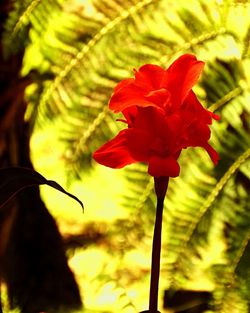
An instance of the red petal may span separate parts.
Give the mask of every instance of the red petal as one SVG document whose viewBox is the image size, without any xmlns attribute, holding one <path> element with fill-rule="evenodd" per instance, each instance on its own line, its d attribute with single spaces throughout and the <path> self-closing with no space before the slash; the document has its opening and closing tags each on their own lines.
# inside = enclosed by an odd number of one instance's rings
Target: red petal
<svg viewBox="0 0 250 313">
<path fill-rule="evenodd" d="M 167 70 L 167 74 L 163 83 L 163 87 L 167 88 L 170 92 L 172 96 L 173 105 L 177 106 L 180 105 L 197 81 L 203 69 L 205 63 L 201 61 L 197 61 L 196 56 L 188 54 L 184 54 L 175 61 L 172 64 Z"/>
<path fill-rule="evenodd" d="M 138 129 L 132 128 L 134 129 L 128 129 L 127 134 L 128 144 L 128 148 L 131 154 L 131 155 L 136 161 L 141 162 L 147 162 L 149 158 L 150 145 L 154 138 L 152 136 L 149 129 Z"/>
<path fill-rule="evenodd" d="M 220 158 L 218 154 L 212 146 L 209 145 L 211 144 L 206 143 L 203 147 L 205 148 L 211 159 L 215 165 L 217 165 Z"/>
<path fill-rule="evenodd" d="M 127 78 L 129 79 L 125 79 L 118 83 L 116 87 L 115 86 L 114 91 L 115 93 L 118 92 L 118 91 L 126 86 L 131 85 L 133 82 L 134 84 L 134 78 Z"/>
<path fill-rule="evenodd" d="M 149 161 L 148 173 L 152 176 L 157 177 L 165 176 L 170 177 L 175 177 L 179 176 L 180 169 L 179 165 L 177 161 L 174 157 L 170 156 L 166 158 L 161 158 L 157 156 L 152 156 Z"/>
<path fill-rule="evenodd" d="M 138 115 L 137 113 L 135 120 L 134 118 L 133 128 L 138 129 L 149 132 L 153 138 L 163 137 L 170 136 L 169 131 L 170 131 L 167 119 L 162 110 L 160 110 L 154 107 L 150 107 L 144 108 L 138 107 Z"/>
<path fill-rule="evenodd" d="M 128 129 L 126 129 L 121 131 L 118 135 L 98 149 L 93 155 L 94 160 L 97 162 L 108 167 L 115 168 L 121 168 L 129 164 L 136 162 L 136 161 L 132 156 L 129 149 L 128 148 L 128 144 L 127 135 Z"/>
<path fill-rule="evenodd" d="M 171 154 L 175 152 L 178 148 L 177 141 L 181 134 L 183 121 L 181 120 L 181 116 L 174 114 L 169 116 L 165 116 L 162 111 L 153 107 L 142 108 L 140 107 L 132 107 L 127 109 L 123 112 L 128 122 L 130 127 L 133 127 L 134 131 L 136 130 L 144 133 L 145 139 L 141 138 L 139 141 L 147 143 L 148 146 L 151 151 L 155 151 L 159 155 L 166 155 L 167 151 Z"/>
<path fill-rule="evenodd" d="M 212 118 L 211 112 L 210 112 L 201 105 L 194 92 L 191 90 L 188 94 L 183 103 L 181 107 L 181 109 L 183 116 L 191 122 L 196 119 L 206 124 L 211 124 L 212 122 Z"/>
<path fill-rule="evenodd" d="M 136 106 L 133 106 L 129 107 L 123 110 L 122 113 L 124 116 L 126 120 L 129 127 L 132 127 L 135 119 L 138 113 L 138 107 Z"/>
<path fill-rule="evenodd" d="M 93 154 L 93 158 L 99 163 L 108 167 L 115 168 L 121 168 L 129 164 L 137 162 L 145 162 L 148 160 L 149 152 L 149 147 L 152 137 L 147 131 L 129 128 L 121 131 L 115 138 L 106 143 Z"/>
<path fill-rule="evenodd" d="M 112 96 L 109 103 L 109 108 L 115 112 L 120 112 L 129 107 L 132 106 L 138 105 L 139 106 L 151 106 L 152 104 L 149 99 L 148 101 L 144 96 L 145 91 L 133 83 L 131 84 L 124 84 L 124 87 L 118 88 L 118 92 L 117 90 Z"/>
<path fill-rule="evenodd" d="M 208 125 L 205 124 L 198 121 L 195 123 L 191 124 L 188 130 L 187 131 L 187 135 L 189 138 L 188 146 L 194 146 L 192 147 L 198 146 L 202 146 L 205 141 L 206 143 L 209 139 L 211 135 L 211 131 Z"/>
<path fill-rule="evenodd" d="M 146 64 L 140 68 L 138 72 L 135 70 L 135 79 L 132 78 L 121 81 L 114 89 L 114 93 L 111 98 L 109 104 L 109 108 L 115 112 L 119 112 L 131 106 L 137 105 L 142 107 L 153 106 L 158 106 L 158 104 L 154 103 L 152 99 L 147 99 L 145 96 L 151 91 L 160 89 L 161 82 L 165 73 L 164 69 L 159 66 L 150 64 Z"/>
<path fill-rule="evenodd" d="M 140 67 L 138 73 L 136 70 L 135 75 L 135 84 L 148 91 L 149 91 L 162 88 L 161 87 L 161 83 L 163 78 L 165 74 L 165 70 L 161 67 L 157 65 L 149 64 L 145 64 L 144 66 Z"/>
<path fill-rule="evenodd" d="M 145 95 L 146 99 L 150 100 L 151 102 L 156 104 L 159 108 L 166 109 L 168 105 L 171 105 L 171 96 L 168 90 L 167 90 L 163 88 L 162 89 L 158 89 L 153 91 L 151 91 L 147 94 Z"/>
<path fill-rule="evenodd" d="M 220 116 L 212 112 L 208 111 L 212 118 L 218 121 L 220 120 Z"/>
</svg>

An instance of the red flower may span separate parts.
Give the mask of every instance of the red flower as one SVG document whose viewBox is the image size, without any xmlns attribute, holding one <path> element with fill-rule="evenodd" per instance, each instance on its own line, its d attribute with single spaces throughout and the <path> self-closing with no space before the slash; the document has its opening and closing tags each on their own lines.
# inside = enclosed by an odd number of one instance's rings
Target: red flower
<svg viewBox="0 0 250 313">
<path fill-rule="evenodd" d="M 157 65 L 147 64 L 141 67 L 138 72 L 135 70 L 135 78 L 126 79 L 120 82 L 115 89 L 109 104 L 110 108 L 116 112 L 122 112 L 125 118 L 124 122 L 128 124 L 128 128 L 123 130 L 114 138 L 105 144 L 95 152 L 93 156 L 96 161 L 106 166 L 114 168 L 120 168 L 132 163 L 139 162 L 145 162 L 149 165 L 148 170 L 149 174 L 155 177 L 165 176 L 174 177 L 178 176 L 180 170 L 177 160 L 183 148 L 192 147 L 204 147 L 216 165 L 219 159 L 217 152 L 209 145 L 208 141 L 210 137 L 210 130 L 208 125 L 212 123 L 212 118 L 219 120 L 218 116 L 202 107 L 196 96 L 192 90 L 192 88 L 197 81 L 204 66 L 203 62 L 197 60 L 193 55 L 186 54 L 178 58 L 166 71 Z"/>
</svg>

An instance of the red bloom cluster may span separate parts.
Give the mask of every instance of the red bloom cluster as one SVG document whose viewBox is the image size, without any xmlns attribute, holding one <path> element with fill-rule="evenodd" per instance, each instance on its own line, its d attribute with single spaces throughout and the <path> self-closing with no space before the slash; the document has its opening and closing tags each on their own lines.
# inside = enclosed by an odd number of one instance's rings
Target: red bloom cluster
<svg viewBox="0 0 250 313">
<path fill-rule="evenodd" d="M 143 66 L 137 72 L 135 69 L 135 78 L 131 78 L 121 81 L 116 87 L 110 100 L 109 107 L 115 112 L 122 112 L 125 119 L 121 121 L 126 123 L 128 128 L 123 130 L 114 138 L 105 144 L 94 153 L 93 157 L 99 163 L 112 168 L 121 168 L 129 164 L 137 162 L 146 162 L 148 165 L 148 170 L 149 174 L 155 177 L 166 176 L 171 177 L 175 177 L 179 175 L 180 168 L 177 160 L 183 148 L 192 147 L 203 147 L 208 153 L 214 164 L 217 164 L 219 158 L 217 152 L 209 145 L 208 141 L 210 137 L 210 130 L 208 125 L 212 123 L 212 118 L 219 120 L 218 116 L 203 108 L 192 89 L 199 77 L 204 66 L 204 62 L 198 61 L 194 55 L 185 54 L 180 57 L 166 70 L 157 65 L 147 64 Z"/>
</svg>

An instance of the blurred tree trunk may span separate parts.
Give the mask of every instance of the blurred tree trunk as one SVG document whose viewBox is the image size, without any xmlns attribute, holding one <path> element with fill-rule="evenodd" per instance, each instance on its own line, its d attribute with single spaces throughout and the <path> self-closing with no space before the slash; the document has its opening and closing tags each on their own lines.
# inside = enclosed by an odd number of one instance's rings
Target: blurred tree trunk
<svg viewBox="0 0 250 313">
<path fill-rule="evenodd" d="M 40 197 L 39 188 L 33 187 L 22 192 L 12 201 L 0 210 L 0 275 L 7 285 L 10 303 L 12 307 L 20 306 L 21 311 L 27 313 L 36 313 L 41 311 L 52 312 L 57 312 L 61 309 L 67 310 L 81 307 L 81 301 L 79 291 L 73 275 L 68 266 L 59 231 L 54 220 L 46 208 Z M 31 83 L 31 79 L 27 77 L 21 78 L 19 73 L 22 65 L 23 51 L 11 56 L 6 60 L 3 55 L 3 49 L 1 40 L 0 53 L 0 167 L 19 166 L 32 168 L 29 150 L 30 133 L 28 123 L 24 121 L 26 105 L 24 98 L 25 87 Z M 9 12 L 11 1 L 5 0 L 0 3 L 0 34 L 2 39 L 3 26 Z M 0 313 L 2 311 L 0 303 Z"/>
</svg>

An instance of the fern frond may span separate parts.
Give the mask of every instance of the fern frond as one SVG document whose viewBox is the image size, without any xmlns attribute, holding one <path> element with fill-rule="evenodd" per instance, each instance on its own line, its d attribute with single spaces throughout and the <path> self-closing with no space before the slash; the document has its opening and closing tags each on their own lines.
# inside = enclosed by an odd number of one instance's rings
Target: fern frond
<svg viewBox="0 0 250 313">
<path fill-rule="evenodd" d="M 12 39 L 13 41 L 13 39 L 17 33 L 22 27 L 22 26 L 26 24 L 29 19 L 29 15 L 30 16 L 32 12 L 35 8 L 40 2 L 40 0 L 31 0 L 29 4 L 21 14 L 22 15 L 18 15 L 18 18 L 13 27 L 13 30 L 11 35 Z"/>
<path fill-rule="evenodd" d="M 57 0 L 53 1 L 49 1 L 43 2 L 40 0 L 27 0 L 23 1 L 14 1 L 14 7 L 10 13 L 9 17 L 5 25 L 5 31 L 3 35 L 4 51 L 7 58 L 10 54 L 17 53 L 22 49 L 28 44 L 28 33 L 31 25 L 38 30 L 43 31 L 43 27 L 41 30 L 41 24 L 46 24 L 52 14 L 54 14 L 61 8 L 59 3 Z M 39 20 L 36 24 L 34 19 L 36 15 Z"/>
<path fill-rule="evenodd" d="M 182 243 L 179 247 L 179 254 L 175 264 L 175 268 L 179 268 L 179 263 L 182 260 L 186 247 L 192 239 L 191 239 L 195 232 L 202 218 L 212 206 L 213 204 L 218 198 L 223 189 L 235 173 L 240 167 L 243 164 L 250 158 L 250 147 L 235 161 L 223 176 L 218 182 L 212 190 L 207 198 L 204 203 L 196 213 L 195 219 L 193 218 L 188 226 L 184 228 L 186 229 L 185 235 L 182 239 Z M 240 260 L 240 255 L 239 258 Z"/>
<path fill-rule="evenodd" d="M 65 78 L 72 70 L 74 68 L 85 58 L 88 58 L 88 54 L 90 54 L 92 50 L 101 39 L 116 27 L 119 23 L 126 21 L 131 15 L 135 14 L 144 7 L 152 3 L 154 0 L 142 0 L 127 9 L 127 7 L 121 11 L 118 16 L 116 16 L 111 20 L 108 19 L 108 22 L 102 28 L 98 29 L 96 33 L 78 53 L 70 59 L 70 61 L 59 73 L 52 84 L 50 86 L 45 92 L 40 101 L 40 106 L 43 106 L 49 99 L 51 95 L 59 86 Z M 106 10 L 103 11 L 106 12 Z"/>
</svg>

